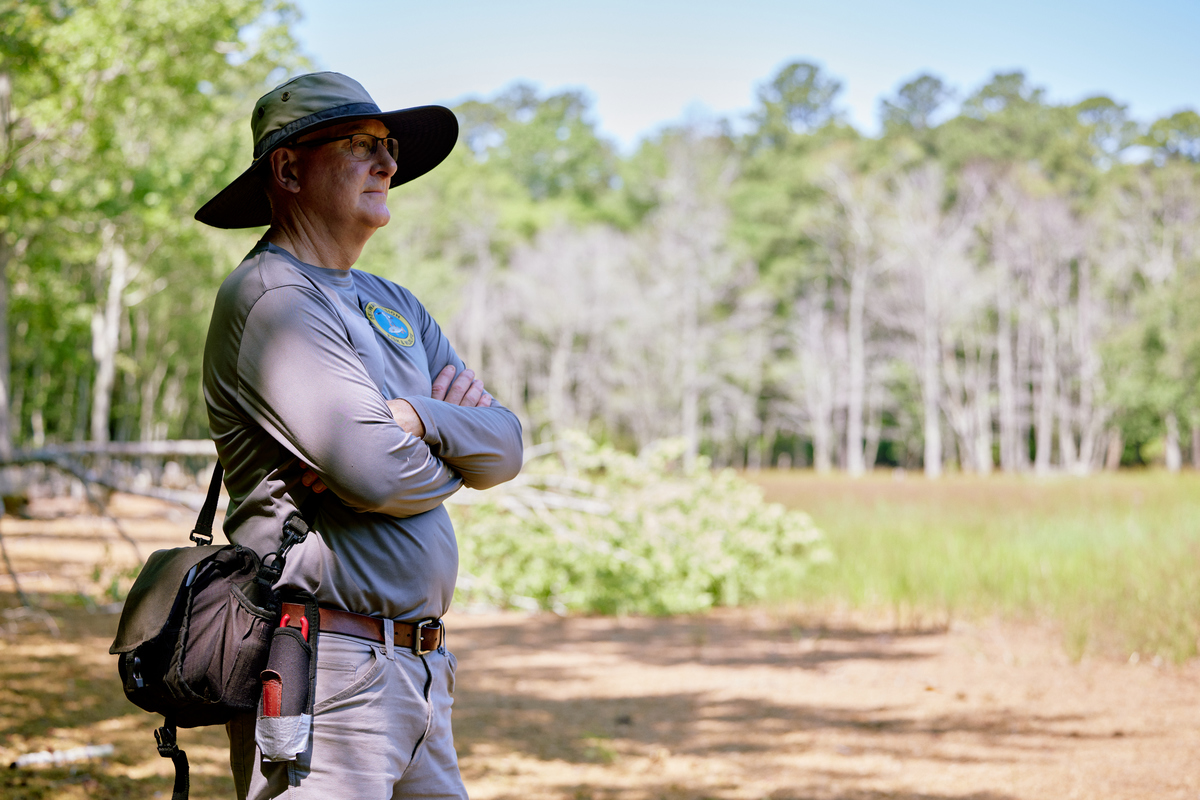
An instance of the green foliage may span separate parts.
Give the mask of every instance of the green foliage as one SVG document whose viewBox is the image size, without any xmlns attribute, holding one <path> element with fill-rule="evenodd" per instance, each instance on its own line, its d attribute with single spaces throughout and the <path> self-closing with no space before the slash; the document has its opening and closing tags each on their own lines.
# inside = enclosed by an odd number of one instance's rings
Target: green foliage
<svg viewBox="0 0 1200 800">
<path fill-rule="evenodd" d="M 934 139 L 937 158 L 955 172 L 970 163 L 980 160 L 1006 164 L 1033 165 L 1062 190 L 1075 193 L 1088 193 L 1095 176 L 1095 159 L 1089 131 L 1071 107 L 1046 103 L 1045 90 L 1030 83 L 1023 72 L 997 73 L 991 81 L 965 100 L 960 114 L 937 128 Z"/>
<path fill-rule="evenodd" d="M 1200 163 L 1200 114 L 1192 110 L 1185 110 L 1155 122 L 1150 127 L 1144 141 L 1160 155 L 1169 158 L 1179 158 Z"/>
<path fill-rule="evenodd" d="M 198 398 L 199 360 L 216 285 L 246 247 L 191 221 L 195 208 L 248 165 L 251 152 L 244 128 L 248 104 L 276 79 L 301 65 L 288 29 L 295 15 L 289 3 L 276 0 L 212 0 L 183 4 L 157 0 L 95 0 L 91 2 L 24 2 L 0 15 L 1 70 L 12 84 L 11 115 L 0 161 L 0 257 L 10 287 L 12 399 L 17 444 L 87 436 L 86 420 L 98 367 L 97 324 L 105 319 L 109 294 L 119 293 L 117 376 L 112 388 L 110 434 L 120 438 L 205 435 L 208 421 Z M 111 264 L 118 249 L 131 261 L 123 282 L 114 288 Z"/>
<path fill-rule="evenodd" d="M 901 86 L 894 98 L 881 101 L 880 114 L 886 131 L 923 132 L 933 127 L 933 118 L 946 103 L 953 98 L 953 91 L 938 77 L 928 74 L 923 74 Z"/>
<path fill-rule="evenodd" d="M 761 491 L 730 471 L 712 471 L 702 464 L 687 472 L 682 468 L 682 442 L 664 442 L 636 457 L 597 443 L 580 434 L 564 435 L 553 454 L 528 464 L 517 484 L 478 494 L 470 504 L 452 507 L 460 545 L 460 600 L 603 613 L 687 614 L 716 606 L 733 606 L 768 596 L 805 579 L 810 564 L 827 556 L 822 536 L 806 515 L 763 502 Z"/>
<path fill-rule="evenodd" d="M 841 82 L 823 73 L 820 66 L 812 62 L 796 61 L 786 65 L 758 91 L 759 108 L 753 116 L 757 126 L 756 138 L 766 145 L 778 147 L 793 135 L 810 133 L 838 119 L 839 114 L 834 103 L 842 88 Z"/>
<path fill-rule="evenodd" d="M 461 122 L 463 142 L 479 162 L 491 162 L 518 181 L 534 201 L 561 200 L 574 202 L 583 210 L 594 208 L 609 189 L 616 169 L 613 147 L 598 136 L 589 112 L 590 101 L 581 91 L 567 91 L 542 97 L 532 85 L 517 83 L 490 101 L 469 101 L 454 108 Z"/>
</svg>

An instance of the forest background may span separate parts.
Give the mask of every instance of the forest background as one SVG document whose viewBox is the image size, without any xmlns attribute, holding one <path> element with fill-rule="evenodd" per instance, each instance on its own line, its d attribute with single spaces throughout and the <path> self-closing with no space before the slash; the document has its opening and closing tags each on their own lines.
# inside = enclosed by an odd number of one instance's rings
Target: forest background
<svg viewBox="0 0 1200 800">
<path fill-rule="evenodd" d="M 859 474 L 883 466 L 942 471 L 1072 473 L 1158 462 L 1173 470 L 1200 461 L 1200 258 L 1200 116 L 1190 110 L 1151 120 L 1132 119 L 1122 102 L 1103 96 L 1057 104 L 1020 72 L 1000 73 L 958 102 L 938 76 L 919 75 L 881 103 L 882 133 L 868 136 L 845 121 L 838 78 L 801 58 L 764 77 L 749 121 L 689 121 L 662 130 L 626 155 L 597 132 L 586 94 L 517 84 L 492 97 L 458 104 L 461 144 L 438 171 L 392 194 L 393 222 L 374 238 L 359 265 L 411 287 L 448 329 L 465 359 L 520 416 L 532 444 L 576 428 L 630 451 L 672 435 L 683 437 L 687 460 L 704 453 L 719 467 L 811 466 Z M 198 371 L 214 290 L 250 244 L 247 234 L 210 231 L 190 219 L 198 206 L 250 163 L 245 109 L 267 88 L 308 67 L 292 34 L 296 12 L 285 2 L 221 0 L 178 7 L 160 0 L 21 3 L 0 15 L 0 383 L 0 453 L 58 442 L 204 438 L 208 433 Z"/>
<path fill-rule="evenodd" d="M 587 781 L 609 788 L 628 763 L 632 785 L 653 793 L 646 774 L 697 787 L 694 796 L 727 795 L 696 775 L 767 775 L 763 754 L 812 748 L 807 739 L 786 739 L 773 721 L 792 719 L 798 736 L 861 731 L 811 774 L 844 782 L 860 772 L 841 761 L 862 745 L 868 794 L 877 795 L 878 755 L 933 754 L 922 796 L 955 790 L 995 792 L 1015 775 L 1044 776 L 1047 763 L 1104 782 L 1111 764 L 1146 764 L 1156 776 L 1186 776 L 1187 728 L 1157 710 L 1194 707 L 1163 670 L 1165 692 L 1149 704 L 1115 670 L 1097 693 L 1091 663 L 1025 669 L 979 616 L 1050 622 L 1072 662 L 1114 653 L 1130 667 L 1192 661 L 1200 650 L 1200 117 L 1194 109 L 1136 118 L 1121 98 L 1090 96 L 1068 102 L 1018 72 L 1000 72 L 961 96 L 939 76 L 896 77 L 899 87 L 881 102 L 878 132 L 851 123 L 839 77 L 802 54 L 762 76 L 752 111 L 738 118 L 687 117 L 644 138 L 634 148 L 603 134 L 586 90 L 549 90 L 528 83 L 453 105 L 463 128 L 459 146 L 439 169 L 391 194 L 392 223 L 373 237 L 359 266 L 409 286 L 443 324 L 468 364 L 521 417 L 532 458 L 518 480 L 453 506 L 461 557 L 455 612 L 547 609 L 566 615 L 506 618 L 499 643 L 470 634 L 465 615 L 453 623 L 475 672 L 455 707 L 464 770 L 473 790 L 510 780 L 527 796 L 530 775 L 544 767 L 548 796 L 590 797 L 577 766 L 594 764 Z M 163 486 L 174 465 L 177 490 L 203 487 L 212 455 L 198 372 L 215 290 L 252 244 L 254 232 L 217 232 L 191 215 L 251 162 L 246 120 L 254 99 L 289 76 L 313 68 L 297 39 L 297 9 L 279 0 L 0 0 L 0 463 L 46 460 L 66 472 L 111 466 L 101 456 L 128 442 L 124 489 L 155 469 Z M 147 717 L 131 710 L 105 652 L 118 609 L 150 548 L 181 545 L 190 519 L 167 505 L 71 483 L 75 496 L 5 510 L 0 578 L 0 754 L 7 761 L 88 744 L 116 742 L 112 763 L 6 772 L 0 794 L 131 797 L 169 789 L 168 769 L 148 746 Z M 530 661 L 561 645 L 575 666 L 584 650 L 618 688 L 588 682 L 564 703 L 559 676 L 539 688 L 527 682 Z M 896 738 L 947 734 L 1015 746 L 994 756 L 994 771 L 965 782 L 939 745 L 896 746 Z M 228 796 L 223 731 L 192 745 L 196 796 Z M 830 671 L 800 695 L 775 690 L 755 677 L 777 668 L 781 688 L 829 667 L 877 662 L 869 690 Z M 935 692 L 931 661 L 915 654 L 939 631 L 967 644 L 942 672 L 955 677 Z M 688 614 L 753 603 L 753 609 L 669 620 L 598 620 L 585 614 Z M 744 722 L 773 740 L 748 752 L 744 729 L 713 738 L 713 720 Z M 809 781 L 807 768 L 790 761 L 756 797 Z M 1091 761 L 1027 757 L 1065 742 L 1095 747 Z M 1026 711 L 1000 688 L 1009 675 L 1027 674 Z M 662 661 L 662 689 L 646 689 L 647 651 Z M 730 631 L 764 637 L 727 660 Z M 1112 696 L 1137 705 L 1120 723 L 1107 716 Z M 687 676 L 719 666 L 711 687 L 695 691 Z M 765 695 L 731 703 L 727 687 L 745 684 Z M 1095 706 L 1055 705 L 1084 686 Z M 746 769 L 719 766 L 728 753 L 750 753 Z M 637 656 L 614 670 L 613 642 Z M 1146 774 L 1137 773 L 1128 796 L 1146 796 Z M 983 660 L 997 669 L 961 684 Z M 507 638 L 514 626 L 551 635 Z M 60 479 L 53 469 L 30 468 L 25 475 Z"/>
</svg>

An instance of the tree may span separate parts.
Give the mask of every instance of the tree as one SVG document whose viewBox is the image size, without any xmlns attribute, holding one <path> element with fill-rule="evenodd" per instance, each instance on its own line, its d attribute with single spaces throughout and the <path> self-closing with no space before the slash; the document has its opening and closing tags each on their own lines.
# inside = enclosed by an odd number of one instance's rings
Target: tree
<svg viewBox="0 0 1200 800">
<path fill-rule="evenodd" d="M 902 85 L 893 99 L 883 99 L 880 104 L 880 114 L 885 130 L 890 133 L 919 133 L 934 128 L 933 119 L 946 103 L 954 98 L 954 92 L 940 78 L 926 73 Z"/>
<path fill-rule="evenodd" d="M 18 290 L 13 302 L 27 312 L 23 325 L 45 318 L 52 327 L 34 333 L 52 340 L 54 327 L 81 321 L 75 311 L 87 313 L 92 347 L 90 365 L 74 356 L 50 369 L 45 355 L 22 348 L 13 384 L 17 399 L 28 381 L 57 383 L 60 395 L 81 399 L 77 412 L 55 420 L 55 436 L 72 435 L 85 415 L 93 438 L 105 442 L 117 428 L 149 430 L 153 425 L 128 425 L 121 421 L 155 414 L 136 407 L 159 400 L 155 391 L 138 392 L 135 384 L 163 371 L 161 360 L 179 354 L 166 385 L 190 380 L 184 399 L 194 396 L 201 337 L 209 307 L 198 287 L 214 288 L 216 258 L 227 259 L 220 239 L 189 221 L 194 208 L 247 164 L 249 145 L 241 129 L 249 102 L 266 88 L 268 76 L 298 65 L 288 27 L 294 15 L 289 4 L 267 0 L 214 0 L 182 6 L 160 0 L 100 0 L 81 4 L 35 3 L 20 5 L 6 20 L 6 46 L 16 38 L 37 55 L 13 81 L 11 126 L 19 132 L 21 150 L 8 169 L 17 174 L 3 236 L 20 256 L 7 265 Z M 148 355 L 148 364 L 128 357 L 131 345 Z M 142 333 L 156 338 L 156 347 L 132 340 Z M 182 335 L 192 338 L 182 348 L 165 346 Z M 197 434 L 205 418 L 190 412 Z M 146 324 L 132 324 L 129 310 L 145 304 L 133 313 Z M 49 307 L 49 315 L 34 313 L 37 307 Z"/>
<path fill-rule="evenodd" d="M 1145 144 L 1151 147 L 1158 157 L 1168 159 L 1183 159 L 1200 163 L 1200 115 L 1192 110 L 1183 110 L 1173 115 L 1156 121 L 1151 125 L 1144 139 Z"/>
<path fill-rule="evenodd" d="M 811 62 L 798 61 L 787 64 L 766 84 L 758 89 L 759 109 L 752 115 L 758 131 L 757 137 L 763 145 L 779 147 L 792 135 L 810 133 L 838 119 L 839 115 L 834 103 L 842 88 L 841 82 L 823 74 L 819 65 Z"/>
</svg>

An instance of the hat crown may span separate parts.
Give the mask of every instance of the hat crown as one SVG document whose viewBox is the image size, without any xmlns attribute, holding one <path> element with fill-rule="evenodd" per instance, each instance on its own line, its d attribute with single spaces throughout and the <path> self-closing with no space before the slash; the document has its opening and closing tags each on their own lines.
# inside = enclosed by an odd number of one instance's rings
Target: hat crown
<svg viewBox="0 0 1200 800">
<path fill-rule="evenodd" d="M 300 75 L 279 85 L 258 100 L 251 115 L 255 159 L 279 142 L 302 128 L 309 127 L 323 117 L 331 118 L 339 115 L 330 112 L 352 106 L 356 114 L 378 112 L 378 107 L 369 94 L 358 82 L 342 74 L 334 72 L 319 72 Z"/>
</svg>

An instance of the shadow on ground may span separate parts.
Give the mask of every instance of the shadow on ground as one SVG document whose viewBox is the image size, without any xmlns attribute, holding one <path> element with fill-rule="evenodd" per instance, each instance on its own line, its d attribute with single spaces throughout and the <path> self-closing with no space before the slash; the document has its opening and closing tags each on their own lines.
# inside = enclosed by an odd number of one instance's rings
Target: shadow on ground
<svg viewBox="0 0 1200 800">
<path fill-rule="evenodd" d="M 455 711 L 456 738 L 467 780 L 490 798 L 555 798 L 623 800 L 742 797 L 739 774 L 753 774 L 755 764 L 775 764 L 780 778 L 761 795 L 776 800 L 873 800 L 885 797 L 912 800 L 1008 800 L 1003 793 L 916 793 L 870 786 L 885 776 L 859 764 L 852 769 L 826 763 L 819 768 L 785 761 L 843 742 L 831 756 L 861 757 L 868 764 L 921 760 L 952 765 L 1019 763 L 1053 756 L 1055 740 L 1097 738 L 1079 716 L 968 708 L 921 714 L 902 702 L 867 708 L 829 702 L 775 702 L 768 690 L 750 697 L 733 697 L 683 683 L 671 690 L 587 693 L 587 673 L 612 662 L 632 682 L 651 671 L 669 677 L 702 667 L 716 669 L 736 680 L 752 671 L 818 677 L 833 666 L 859 663 L 918 664 L 929 657 L 929 632 L 895 633 L 766 622 L 744 613 L 698 618 L 631 620 L 501 616 L 495 625 L 464 624 L 449 635 L 461 665 Z M 170 797 L 169 764 L 156 756 L 151 735 L 157 719 L 135 709 L 124 699 L 108 649 L 117 616 L 64 607 L 53 612 L 62 632 L 56 639 L 33 619 L 0 639 L 0 755 L 8 760 L 23 752 L 113 743 L 113 758 L 64 768 L 5 770 L 0 775 L 0 796 L 14 800 Z M 193 764 L 193 799 L 232 797 L 222 728 L 181 732 Z M 967 751 L 942 748 L 938 744 L 954 737 L 996 745 Z M 704 775 L 705 765 L 735 765 L 729 777 Z M 0 596 L 0 606 L 13 607 L 16 598 Z M 560 695 L 542 688 L 573 686 Z"/>
<path fill-rule="evenodd" d="M 0 770 L 0 796 L 7 800 L 67 800 L 73 798 L 127 799 L 171 797 L 170 762 L 157 756 L 152 730 L 162 719 L 140 711 L 126 700 L 117 677 L 115 658 L 106 652 L 116 631 L 117 614 L 88 613 L 84 608 L 61 607 L 52 612 L 61 634 L 55 637 L 40 619 L 30 618 L 5 628 L 0 636 Z M 191 797 L 198 800 L 232 797 L 232 785 L 224 755 L 227 744 L 223 728 L 181 731 L 180 739 L 192 762 Z M 10 762 L 23 753 L 107 744 L 114 745 L 113 757 L 59 767 L 9 768 Z M 0 608 L 9 609 L 17 606 L 16 597 L 0 595 Z"/>
</svg>

